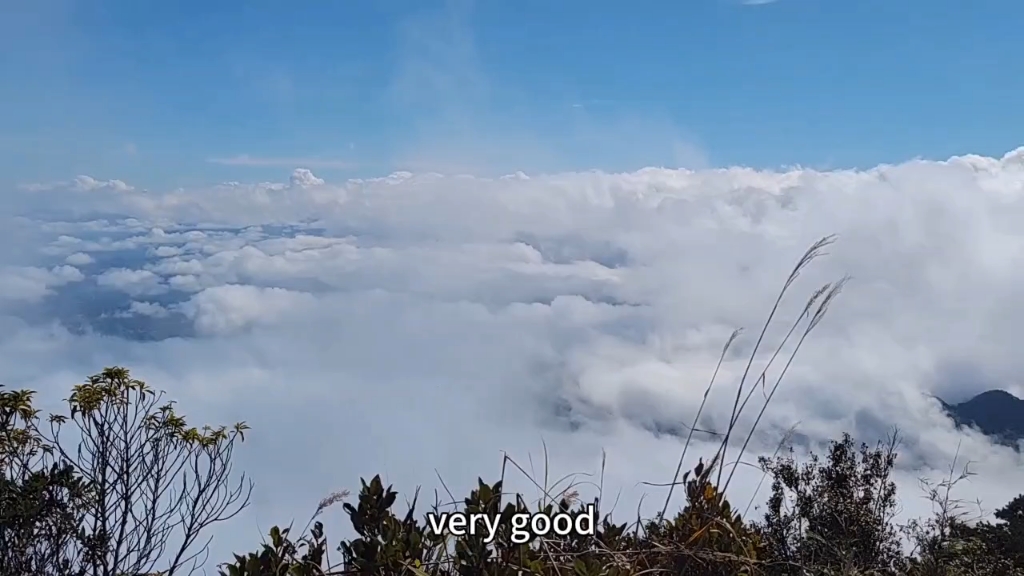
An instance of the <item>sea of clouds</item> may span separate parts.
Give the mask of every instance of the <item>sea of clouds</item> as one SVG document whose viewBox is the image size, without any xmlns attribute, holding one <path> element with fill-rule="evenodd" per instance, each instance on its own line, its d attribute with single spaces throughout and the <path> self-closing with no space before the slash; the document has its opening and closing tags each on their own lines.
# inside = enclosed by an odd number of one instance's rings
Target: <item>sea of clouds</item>
<svg viewBox="0 0 1024 576">
<path fill-rule="evenodd" d="M 617 174 L 593 172 L 495 178 L 398 173 L 382 178 L 329 183 L 300 168 L 284 183 L 228 183 L 203 189 L 141 190 L 127 182 L 80 177 L 72 181 L 27 185 L 4 196 L 0 288 L 0 374 L 6 386 L 37 388 L 46 407 L 57 407 L 71 385 L 109 365 L 121 365 L 168 394 L 195 422 L 247 421 L 253 429 L 236 459 L 256 482 L 253 505 L 243 516 L 217 530 L 213 562 L 258 545 L 261 528 L 307 519 L 322 496 L 378 473 L 408 496 L 419 485 L 430 495 L 444 483 L 459 496 L 480 477 L 497 480 L 505 452 L 541 476 L 546 445 L 551 479 L 573 472 L 597 473 L 606 453 L 604 485 L 608 500 L 621 492 L 616 516 L 628 522 L 645 492 L 648 512 L 660 509 L 666 489 L 640 484 L 670 481 L 685 437 L 730 332 L 746 328 L 726 358 L 699 427 L 724 429 L 747 357 L 786 277 L 810 243 L 831 233 L 839 236 L 792 286 L 754 366 L 761 369 L 815 288 L 848 275 L 852 278 L 800 351 L 768 408 L 744 461 L 772 452 L 790 427 L 798 453 L 847 431 L 871 443 L 898 425 L 904 437 L 898 474 L 904 517 L 928 512 L 917 478 L 943 476 L 956 456 L 977 474 L 957 495 L 980 499 L 989 513 L 1022 490 L 1024 460 L 974 433 L 955 431 L 931 395 L 958 402 L 992 387 L 1023 395 L 1024 356 L 1018 351 L 1024 311 L 1024 148 L 998 158 L 968 156 L 855 170 L 649 169 Z M 767 493 L 756 468 L 740 464 L 730 493 L 741 510 Z M 700 433 L 686 465 L 711 454 L 717 442 Z M 739 427 L 749 426 L 765 398 L 758 390 Z M 513 487 L 537 495 L 521 475 L 509 473 Z M 326 514 L 328 525 L 341 526 L 341 510 Z"/>
</svg>

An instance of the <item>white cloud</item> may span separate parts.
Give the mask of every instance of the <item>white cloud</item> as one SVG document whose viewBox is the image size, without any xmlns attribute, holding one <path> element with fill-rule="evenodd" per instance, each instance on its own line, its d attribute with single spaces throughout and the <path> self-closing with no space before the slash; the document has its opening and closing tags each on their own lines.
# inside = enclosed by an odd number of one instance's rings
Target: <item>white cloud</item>
<svg viewBox="0 0 1024 576">
<path fill-rule="evenodd" d="M 380 472 L 403 490 L 436 486 L 435 467 L 455 491 L 499 472 L 501 449 L 523 461 L 546 440 L 558 473 L 597 469 L 602 447 L 609 453 L 606 487 L 625 490 L 619 509 L 631 509 L 642 493 L 636 482 L 669 480 L 681 443 L 645 430 L 689 423 L 727 335 L 737 325 L 749 328 L 737 350 L 746 351 L 794 261 L 812 241 L 831 232 L 841 235 L 829 254 L 801 276 L 782 313 L 791 319 L 817 284 L 849 274 L 855 278 L 805 346 L 765 415 L 763 437 L 749 457 L 770 449 L 779 432 L 800 421 L 799 431 L 814 440 L 833 437 L 846 430 L 868 437 L 898 423 L 908 437 L 900 480 L 906 513 L 922 513 L 915 476 L 948 465 L 960 439 L 927 394 L 958 400 L 992 386 L 1023 395 L 1018 378 L 1024 367 L 1016 341 L 1024 315 L 1024 161 L 1024 148 L 1001 158 L 964 157 L 942 162 L 915 161 L 863 171 L 645 170 L 620 174 L 593 172 L 489 179 L 406 173 L 330 184 L 305 171 L 288 183 L 232 184 L 194 190 L 121 192 L 100 186 L 84 198 L 68 197 L 62 216 L 40 216 L 40 197 L 31 192 L 14 204 L 48 225 L 32 246 L 19 244 L 17 255 L 41 259 L 4 277 L 5 300 L 37 298 L 81 273 L 45 260 L 90 251 L 104 269 L 91 280 L 139 299 L 122 309 L 167 321 L 176 315 L 195 330 L 154 342 L 54 329 L 58 311 L 34 321 L 8 319 L 0 336 L 0 372 L 8 384 L 39 387 L 49 399 L 61 399 L 69 380 L 119 362 L 181 401 L 181 409 L 202 420 L 246 419 L 254 427 L 250 445 L 239 453 L 239 465 L 253 473 L 258 486 L 252 513 L 219 533 L 215 554 L 251 548 L 259 537 L 251 526 L 300 518 L 330 489 L 357 487 L 357 476 Z M 968 433 L 962 448 L 978 473 L 963 497 L 981 497 L 990 510 L 1016 494 L 1024 477 L 1021 458 Z M 707 413 L 712 427 L 726 419 L 743 356 L 729 357 Z M 743 507 L 760 477 L 742 467 L 732 496 Z M 86 311 L 100 305 L 83 282 L 60 293 Z"/>
<path fill-rule="evenodd" d="M 203 334 L 226 335 L 258 325 L 272 326 L 280 322 L 291 313 L 303 312 L 302 307 L 313 307 L 316 302 L 312 295 L 278 288 L 263 288 L 246 285 L 224 285 L 206 289 L 192 297 L 183 307 L 186 315 L 193 319 L 199 332 Z"/>
<path fill-rule="evenodd" d="M 82 252 L 75 252 L 75 253 L 68 255 L 65 260 L 67 264 L 75 266 L 82 266 L 90 264 L 94 262 L 94 259 L 89 254 Z"/>
<path fill-rule="evenodd" d="M 162 283 L 161 278 L 149 270 L 133 270 L 121 268 L 105 271 L 96 278 L 97 285 L 122 291 L 133 296 L 158 294 L 167 290 Z"/>
<path fill-rule="evenodd" d="M 140 315 L 158 318 L 162 318 L 169 315 L 169 311 L 159 304 L 148 302 L 136 301 L 131 303 L 130 308 L 130 312 Z"/>
<path fill-rule="evenodd" d="M 73 282 L 77 282 L 83 279 L 82 273 L 76 268 L 72 266 L 58 266 L 50 269 L 35 267 L 10 267 L 0 270 L 0 300 L 15 301 L 38 301 L 52 292 L 52 288 L 58 287 Z"/>
<path fill-rule="evenodd" d="M 292 187 L 307 187 L 323 185 L 325 180 L 315 177 L 310 170 L 300 168 L 294 170 L 290 180 Z"/>
</svg>

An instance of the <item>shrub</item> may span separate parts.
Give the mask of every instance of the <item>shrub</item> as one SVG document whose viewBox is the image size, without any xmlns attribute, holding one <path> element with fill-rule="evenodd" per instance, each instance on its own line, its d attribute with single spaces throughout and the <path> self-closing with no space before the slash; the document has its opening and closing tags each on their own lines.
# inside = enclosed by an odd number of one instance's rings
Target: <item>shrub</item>
<svg viewBox="0 0 1024 576">
<path fill-rule="evenodd" d="M 844 434 L 841 440 L 832 442 L 825 463 L 813 454 L 809 463 L 799 466 L 791 455 L 761 460 L 762 467 L 773 477 L 772 488 L 763 522 L 756 527 L 763 536 L 772 558 L 782 566 L 816 566 L 824 569 L 881 573 L 897 573 L 904 567 L 900 537 L 892 521 L 896 510 L 896 486 L 889 477 L 896 458 L 897 437 L 895 433 L 889 442 L 872 450 L 864 443 L 857 449 L 850 435 Z"/>
<path fill-rule="evenodd" d="M 243 475 L 236 478 L 231 469 L 232 453 L 247 427 L 242 422 L 232 427 L 191 427 L 174 409 L 172 402 L 162 402 L 162 396 L 124 369 L 113 366 L 73 387 L 65 414 L 50 414 L 45 431 L 30 391 L 0 390 L 0 504 L 0 574 L 119 576 L 152 572 L 159 565 L 167 576 L 203 563 L 208 541 L 202 539 L 210 526 L 234 516 L 247 505 L 252 486 Z"/>
</svg>

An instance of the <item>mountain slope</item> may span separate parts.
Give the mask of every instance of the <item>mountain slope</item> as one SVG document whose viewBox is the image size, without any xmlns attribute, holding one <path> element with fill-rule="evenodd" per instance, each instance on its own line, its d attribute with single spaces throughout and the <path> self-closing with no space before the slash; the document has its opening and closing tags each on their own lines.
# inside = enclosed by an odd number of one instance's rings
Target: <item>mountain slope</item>
<svg viewBox="0 0 1024 576">
<path fill-rule="evenodd" d="M 1024 440 L 1024 400 L 1002 390 L 989 390 L 959 404 L 950 404 L 940 400 L 947 413 L 958 426 L 974 427 L 997 441 L 1015 446 L 1019 440 Z"/>
</svg>

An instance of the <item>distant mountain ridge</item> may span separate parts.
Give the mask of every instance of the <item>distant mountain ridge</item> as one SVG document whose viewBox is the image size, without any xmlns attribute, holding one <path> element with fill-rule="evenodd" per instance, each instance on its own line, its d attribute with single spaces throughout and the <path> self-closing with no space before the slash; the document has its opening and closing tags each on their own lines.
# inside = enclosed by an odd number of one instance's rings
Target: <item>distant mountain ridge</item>
<svg viewBox="0 0 1024 576">
<path fill-rule="evenodd" d="M 1003 390 L 989 390 L 959 404 L 951 404 L 939 399 L 946 412 L 958 427 L 973 427 L 997 441 L 1015 447 L 1020 440 L 1024 440 L 1024 401 Z"/>
</svg>

